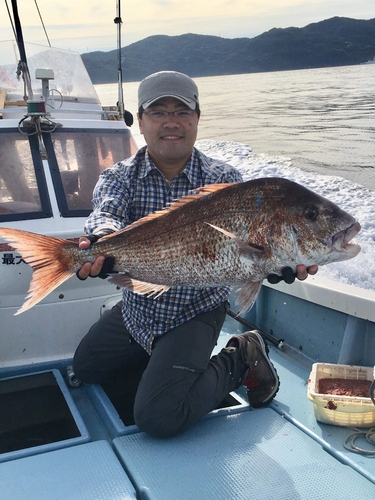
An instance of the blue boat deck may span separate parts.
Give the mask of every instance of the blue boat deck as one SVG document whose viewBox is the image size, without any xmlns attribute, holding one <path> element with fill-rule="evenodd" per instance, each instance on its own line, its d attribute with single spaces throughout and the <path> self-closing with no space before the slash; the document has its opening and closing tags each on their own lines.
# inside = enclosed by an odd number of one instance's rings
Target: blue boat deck
<svg viewBox="0 0 375 500">
<path fill-rule="evenodd" d="M 0 500 L 64 500 L 68 498 L 94 500 L 140 499 L 145 500 L 174 500 L 289 499 L 325 499 L 330 496 L 346 499 L 359 498 L 363 500 L 375 498 L 375 457 L 356 454 L 346 450 L 343 446 L 344 439 L 354 430 L 320 423 L 315 420 L 312 403 L 307 399 L 307 381 L 311 367 L 285 351 L 270 347 L 270 355 L 280 375 L 281 385 L 275 400 L 266 408 L 253 410 L 245 403 L 214 411 L 182 435 L 167 439 L 157 439 L 140 432 L 134 425 L 124 426 L 114 408 L 99 386 L 84 386 L 67 389 L 78 420 L 83 422 L 83 438 L 61 443 L 61 449 L 35 446 L 28 449 L 27 454 L 3 456 L 0 465 Z M 31 371 L 57 369 L 64 373 L 66 364 L 55 366 L 33 367 Z M 217 351 L 227 342 L 228 334 L 222 332 Z M 22 375 L 15 370 L 10 376 Z M 239 399 L 245 395 L 239 390 Z"/>
</svg>

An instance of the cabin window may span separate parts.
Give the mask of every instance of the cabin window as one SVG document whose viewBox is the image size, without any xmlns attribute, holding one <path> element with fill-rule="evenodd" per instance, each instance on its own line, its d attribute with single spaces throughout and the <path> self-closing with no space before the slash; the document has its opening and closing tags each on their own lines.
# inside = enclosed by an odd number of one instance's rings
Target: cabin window
<svg viewBox="0 0 375 500">
<path fill-rule="evenodd" d="M 40 187 L 43 183 L 44 178 L 41 177 L 41 161 L 39 158 L 39 164 L 35 164 L 36 156 L 33 148 L 35 137 L 30 141 L 28 136 L 20 134 L 17 130 L 8 132 L 3 130 L 0 136 L 0 221 L 17 220 L 21 219 L 45 217 L 51 215 L 46 213 L 43 206 L 45 201 L 41 193 Z"/>
<path fill-rule="evenodd" d="M 136 149 L 134 140 L 127 129 L 106 131 L 90 130 L 80 132 L 61 129 L 50 135 L 57 164 L 57 169 L 52 168 L 52 173 L 59 205 L 62 216 L 86 216 L 92 211 L 92 198 L 93 190 L 100 174 L 104 169 L 112 167 L 116 163 L 132 155 Z"/>
</svg>

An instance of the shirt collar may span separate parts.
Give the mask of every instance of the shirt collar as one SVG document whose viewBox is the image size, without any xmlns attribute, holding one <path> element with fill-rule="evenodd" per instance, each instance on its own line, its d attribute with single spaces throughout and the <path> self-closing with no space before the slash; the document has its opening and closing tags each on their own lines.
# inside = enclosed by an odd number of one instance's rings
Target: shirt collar
<svg viewBox="0 0 375 500">
<path fill-rule="evenodd" d="M 153 163 L 147 151 L 147 146 L 144 146 L 140 148 L 136 154 L 139 164 L 139 172 L 138 176 L 140 180 L 146 177 L 152 170 L 156 169 L 156 167 Z"/>
<path fill-rule="evenodd" d="M 202 177 L 200 169 L 200 158 L 197 149 L 193 148 L 192 154 L 183 171 L 178 175 L 185 174 L 192 186 L 196 186 L 199 185 L 199 181 Z M 139 174 L 139 178 L 142 179 L 146 177 L 151 171 L 156 170 L 160 172 L 155 165 L 152 160 L 147 150 L 147 146 L 143 146 L 145 147 L 140 148 L 136 155 L 139 157 L 140 163 Z"/>
</svg>

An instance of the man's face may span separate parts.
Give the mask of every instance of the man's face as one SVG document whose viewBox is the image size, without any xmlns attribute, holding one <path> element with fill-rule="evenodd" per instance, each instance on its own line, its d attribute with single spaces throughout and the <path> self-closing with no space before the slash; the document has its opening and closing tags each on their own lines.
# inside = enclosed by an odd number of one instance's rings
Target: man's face
<svg viewBox="0 0 375 500">
<path fill-rule="evenodd" d="M 177 99 L 170 97 L 166 97 L 160 99 L 155 103 L 144 111 L 142 118 L 138 118 L 140 131 L 144 136 L 149 153 L 156 166 L 159 168 L 167 164 L 172 165 L 187 162 L 192 152 L 197 136 L 197 130 L 199 118 L 197 112 L 192 112 L 187 106 Z M 173 112 L 176 111 L 186 111 L 188 115 L 180 117 L 170 114 L 166 116 L 153 116 L 155 111 Z"/>
</svg>

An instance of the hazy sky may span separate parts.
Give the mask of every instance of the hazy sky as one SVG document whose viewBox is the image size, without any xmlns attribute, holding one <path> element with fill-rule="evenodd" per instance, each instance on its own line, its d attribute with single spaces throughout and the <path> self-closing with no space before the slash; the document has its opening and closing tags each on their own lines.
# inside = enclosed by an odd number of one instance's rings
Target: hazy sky
<svg viewBox="0 0 375 500">
<path fill-rule="evenodd" d="M 335 16 L 363 19 L 375 18 L 375 0 L 176 0 L 123 0 L 121 4 L 122 32 L 122 47 L 149 36 L 158 34 L 175 35 L 190 33 L 213 35 L 229 38 L 246 37 L 254 37 L 274 27 L 284 28 L 292 26 L 300 27 Z M 116 15 L 116 0 L 36 0 L 52 46 L 83 52 L 98 50 L 106 51 L 115 49 L 117 45 L 116 27 L 113 21 Z M 17 0 L 25 41 L 46 44 L 46 38 L 38 16 L 35 0 Z M 11 39 L 12 35 L 5 2 L 0 2 L 0 40 Z M 10 9 L 12 0 L 7 0 Z"/>
</svg>

